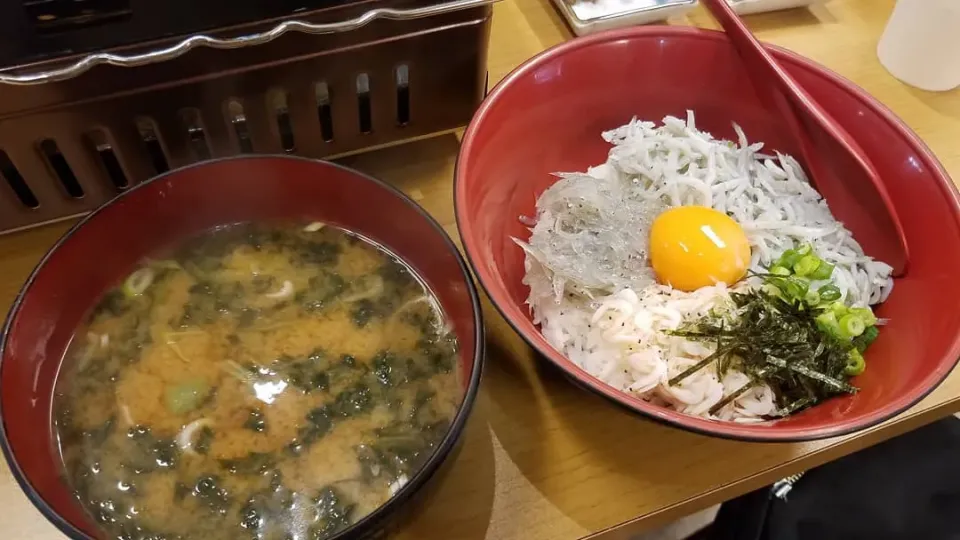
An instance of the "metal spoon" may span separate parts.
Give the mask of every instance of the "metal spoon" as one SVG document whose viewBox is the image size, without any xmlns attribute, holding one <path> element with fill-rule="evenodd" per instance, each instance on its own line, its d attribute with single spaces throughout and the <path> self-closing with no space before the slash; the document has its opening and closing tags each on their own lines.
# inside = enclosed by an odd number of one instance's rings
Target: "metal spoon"
<svg viewBox="0 0 960 540">
<path fill-rule="evenodd" d="M 908 251 L 902 226 L 879 174 L 855 140 L 795 81 L 749 31 L 726 0 L 701 0 L 722 27 L 740 54 L 755 87 L 762 97 L 768 97 L 776 106 L 785 126 L 799 142 L 802 160 L 814 186 L 827 201 L 832 211 L 854 235 L 867 254 L 892 266 L 894 276 L 902 275 L 907 269 Z"/>
</svg>

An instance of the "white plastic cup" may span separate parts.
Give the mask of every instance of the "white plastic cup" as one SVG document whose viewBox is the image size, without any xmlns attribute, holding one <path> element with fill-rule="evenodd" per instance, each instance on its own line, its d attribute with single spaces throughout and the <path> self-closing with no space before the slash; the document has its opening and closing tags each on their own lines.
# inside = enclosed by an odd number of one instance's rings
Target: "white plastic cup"
<svg viewBox="0 0 960 540">
<path fill-rule="evenodd" d="M 960 86 L 960 0 L 898 0 L 877 47 L 877 52 L 880 62 L 892 75 L 911 86 L 930 91 L 948 91 Z"/>
</svg>

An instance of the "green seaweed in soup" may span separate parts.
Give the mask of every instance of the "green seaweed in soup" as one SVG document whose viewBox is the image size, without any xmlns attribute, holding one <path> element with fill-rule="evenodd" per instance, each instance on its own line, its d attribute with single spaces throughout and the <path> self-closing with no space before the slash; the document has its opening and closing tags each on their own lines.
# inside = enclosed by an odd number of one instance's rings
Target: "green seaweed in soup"
<svg viewBox="0 0 960 540">
<path fill-rule="evenodd" d="M 415 474 L 443 438 L 462 398 L 457 371 L 457 344 L 430 293 L 405 265 L 382 249 L 335 227 L 248 224 L 212 231 L 181 246 L 164 259 L 150 261 L 102 299 L 70 346 L 55 396 L 55 423 L 66 473 L 81 503 L 110 539 L 161 540 L 200 538 L 207 540 L 319 540 L 342 530 L 378 507 Z"/>
</svg>

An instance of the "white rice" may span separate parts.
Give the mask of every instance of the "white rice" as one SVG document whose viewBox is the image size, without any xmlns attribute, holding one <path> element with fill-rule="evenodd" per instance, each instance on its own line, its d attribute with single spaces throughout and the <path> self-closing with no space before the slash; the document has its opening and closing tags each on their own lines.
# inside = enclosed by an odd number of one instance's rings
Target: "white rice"
<svg viewBox="0 0 960 540">
<path fill-rule="evenodd" d="M 528 304 L 547 341 L 571 360 L 610 386 L 690 414 L 743 422 L 758 421 L 777 410 L 770 387 L 756 386 L 711 416 L 710 408 L 749 381 L 746 375 L 731 370 L 721 379 L 714 366 L 708 366 L 671 387 L 666 381 L 714 352 L 711 346 L 664 334 L 687 320 L 705 315 L 709 310 L 729 305 L 729 293 L 723 284 L 687 293 L 654 283 L 645 257 L 649 224 L 664 207 L 683 205 L 706 205 L 732 216 L 742 227 L 752 248 L 751 270 L 762 271 L 785 250 L 807 242 L 819 256 L 836 266 L 832 277 L 847 304 L 860 306 L 882 302 L 892 290 L 891 267 L 867 256 L 848 230 L 831 215 L 826 203 L 810 185 L 799 164 L 791 156 L 761 154 L 762 143 L 749 144 L 742 130 L 734 124 L 739 142 L 722 141 L 696 129 L 692 111 L 685 120 L 667 116 L 661 125 L 636 120 L 602 135 L 612 146 L 606 162 L 583 173 L 566 173 L 537 200 L 538 216 L 529 242 L 517 242 L 527 251 L 525 283 L 531 288 Z"/>
</svg>

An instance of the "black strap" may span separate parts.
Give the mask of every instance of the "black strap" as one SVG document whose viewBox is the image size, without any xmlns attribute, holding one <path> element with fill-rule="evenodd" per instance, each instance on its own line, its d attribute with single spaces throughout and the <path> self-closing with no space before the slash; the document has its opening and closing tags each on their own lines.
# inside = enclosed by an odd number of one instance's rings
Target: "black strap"
<svg viewBox="0 0 960 540">
<path fill-rule="evenodd" d="M 723 505 L 713 526 L 694 538 L 704 540 L 960 540 L 960 422 L 951 417 L 810 471 L 793 487 L 786 502 L 771 497 L 769 489 L 758 490 Z"/>
</svg>

